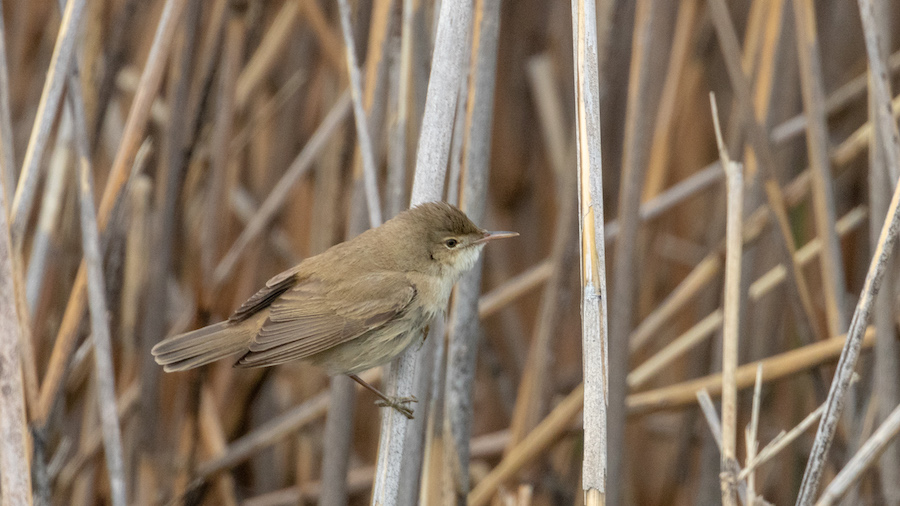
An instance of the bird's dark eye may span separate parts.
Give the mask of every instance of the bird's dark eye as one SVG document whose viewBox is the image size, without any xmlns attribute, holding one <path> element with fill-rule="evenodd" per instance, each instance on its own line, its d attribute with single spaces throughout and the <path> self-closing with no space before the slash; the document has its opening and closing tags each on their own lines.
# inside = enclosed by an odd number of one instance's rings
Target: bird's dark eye
<svg viewBox="0 0 900 506">
<path fill-rule="evenodd" d="M 449 238 L 451 239 L 447 239 L 444 243 L 448 248 L 454 248 L 459 244 L 458 240 L 457 240 L 453 238 Z"/>
</svg>

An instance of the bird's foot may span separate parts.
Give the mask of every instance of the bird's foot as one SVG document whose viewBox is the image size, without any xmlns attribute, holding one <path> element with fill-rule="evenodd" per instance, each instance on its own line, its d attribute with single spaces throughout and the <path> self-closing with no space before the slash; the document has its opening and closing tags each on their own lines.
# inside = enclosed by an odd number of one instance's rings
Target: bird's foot
<svg viewBox="0 0 900 506">
<path fill-rule="evenodd" d="M 385 400 L 379 400 L 374 403 L 380 407 L 386 407 L 394 409 L 409 419 L 414 419 L 413 410 L 406 406 L 408 404 L 418 402 L 415 396 L 410 396 L 406 397 L 390 397 Z"/>
</svg>

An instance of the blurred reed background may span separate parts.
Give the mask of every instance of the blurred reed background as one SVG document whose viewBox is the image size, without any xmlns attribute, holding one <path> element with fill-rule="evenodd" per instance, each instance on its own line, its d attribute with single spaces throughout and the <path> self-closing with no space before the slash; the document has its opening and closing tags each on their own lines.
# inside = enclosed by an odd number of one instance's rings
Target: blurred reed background
<svg viewBox="0 0 900 506">
<path fill-rule="evenodd" d="M 1 247 L 0 386 L 4 505 L 33 495 L 34 504 L 368 504 L 372 495 L 382 414 L 371 395 L 306 365 L 239 371 L 226 362 L 188 373 L 164 374 L 148 352 L 162 338 L 224 319 L 271 276 L 409 206 L 421 133 L 441 1 L 414 0 L 125 0 L 3 0 L 0 34 L 0 168 L 12 244 Z M 726 191 L 708 97 L 715 92 L 728 157 L 744 164 L 744 213 L 736 405 L 737 455 L 743 504 L 794 503 L 813 444 L 815 418 L 779 451 L 753 458 L 782 431 L 789 431 L 823 404 L 870 264 L 898 177 L 896 127 L 880 98 L 897 89 L 899 7 L 889 0 L 597 0 L 596 14 L 610 337 L 609 504 L 715 504 L 720 502 L 720 450 L 696 397 L 705 388 L 714 405 L 721 393 Z M 443 1 L 462 14 L 461 78 L 431 85 L 459 86 L 454 114 L 446 115 L 444 200 L 461 203 L 487 229 L 519 231 L 522 237 L 488 247 L 480 273 L 460 285 L 448 319 L 420 351 L 429 357 L 417 412 L 419 444 L 405 446 L 400 473 L 399 504 L 582 504 L 582 377 L 572 5 L 564 1 Z M 900 403 L 896 262 L 889 262 L 830 452 L 817 496 Z M 900 504 L 900 446 L 896 442 L 846 489 L 846 504 Z M 882 67 L 869 83 L 866 33 L 879 43 Z M 359 74 L 345 54 L 351 36 Z M 875 12 L 864 33 L 860 7 Z M 354 123 L 354 99 L 368 122 Z M 756 400 L 753 391 L 759 362 L 763 364 Z"/>
</svg>

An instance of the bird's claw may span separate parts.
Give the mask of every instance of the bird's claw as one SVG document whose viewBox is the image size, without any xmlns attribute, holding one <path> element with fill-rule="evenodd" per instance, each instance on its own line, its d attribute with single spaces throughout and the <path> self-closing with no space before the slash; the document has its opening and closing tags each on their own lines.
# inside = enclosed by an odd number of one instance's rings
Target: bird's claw
<svg viewBox="0 0 900 506">
<path fill-rule="evenodd" d="M 375 402 L 376 406 L 392 408 L 411 420 L 414 418 L 412 409 L 406 406 L 406 404 L 411 403 L 418 402 L 415 396 L 410 396 L 406 397 L 392 397 L 389 401 L 383 400 L 379 400 Z"/>
</svg>

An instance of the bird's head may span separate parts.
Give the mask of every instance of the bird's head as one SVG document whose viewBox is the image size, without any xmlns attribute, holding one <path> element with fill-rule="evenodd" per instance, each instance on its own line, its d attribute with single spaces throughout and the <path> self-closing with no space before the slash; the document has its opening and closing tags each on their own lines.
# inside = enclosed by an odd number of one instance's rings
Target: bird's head
<svg viewBox="0 0 900 506">
<path fill-rule="evenodd" d="M 409 228 L 419 238 L 415 241 L 424 247 L 422 259 L 426 264 L 428 270 L 440 275 L 449 277 L 455 282 L 461 275 L 473 267 L 482 249 L 487 242 L 500 238 L 513 237 L 520 234 L 513 232 L 489 232 L 478 227 L 460 210 L 454 206 L 444 202 L 432 202 L 417 206 L 403 213 L 400 217 L 409 224 Z"/>
</svg>

